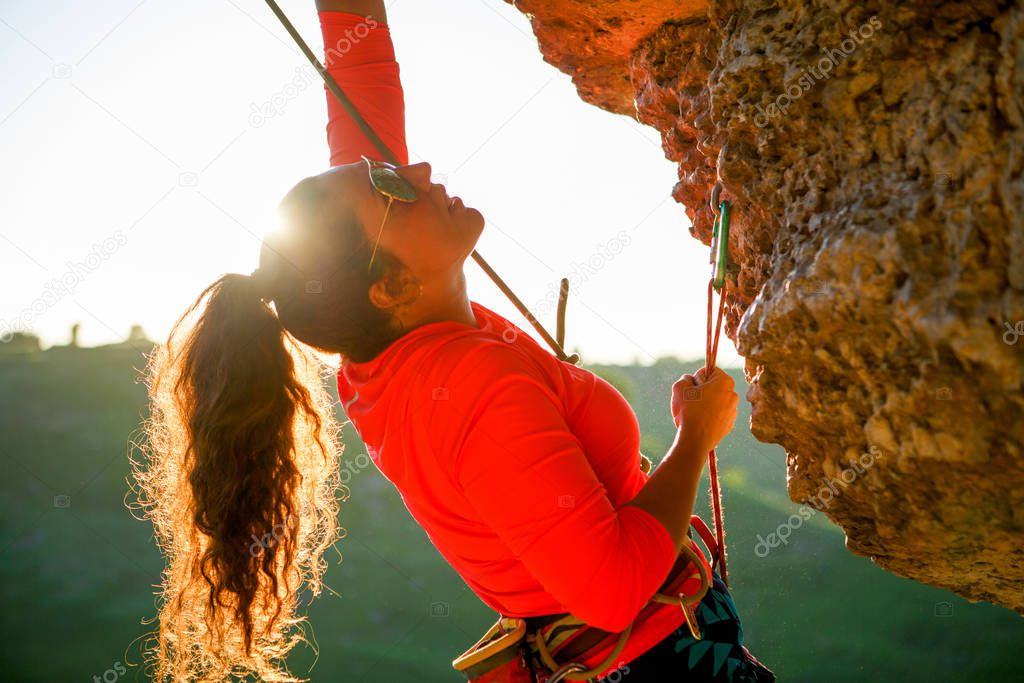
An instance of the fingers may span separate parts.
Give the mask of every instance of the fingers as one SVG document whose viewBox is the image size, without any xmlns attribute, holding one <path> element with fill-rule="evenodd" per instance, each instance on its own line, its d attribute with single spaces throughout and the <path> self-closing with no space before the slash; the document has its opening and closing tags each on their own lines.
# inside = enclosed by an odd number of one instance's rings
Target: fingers
<svg viewBox="0 0 1024 683">
<path fill-rule="evenodd" d="M 709 381 L 715 381 L 722 373 L 720 369 L 716 367 L 712 369 L 709 379 L 707 375 L 707 370 L 704 366 L 698 369 L 696 375 L 696 379 L 702 383 Z"/>
<path fill-rule="evenodd" d="M 735 384 L 735 383 L 731 376 L 720 368 L 717 367 L 713 368 L 709 379 L 705 381 L 706 369 L 702 366 L 697 372 L 695 378 L 698 384 L 703 384 L 724 381 L 732 388 Z"/>
<path fill-rule="evenodd" d="M 735 392 L 735 381 L 730 375 L 719 368 L 714 368 L 709 380 L 702 381 L 705 375 L 704 368 L 700 368 L 695 375 L 687 373 L 683 375 L 673 384 L 672 389 L 673 396 L 685 397 L 689 400 L 695 400 L 699 398 L 701 390 L 710 386 L 714 386 L 716 394 L 724 392 L 733 394 L 734 403 L 738 403 L 738 396 Z"/>
<path fill-rule="evenodd" d="M 686 395 L 695 390 L 696 384 L 694 377 L 689 374 L 683 374 L 673 385 L 671 390 L 670 405 L 669 407 L 676 427 L 681 425 L 679 412 L 681 408 L 681 404 L 685 399 Z"/>
</svg>

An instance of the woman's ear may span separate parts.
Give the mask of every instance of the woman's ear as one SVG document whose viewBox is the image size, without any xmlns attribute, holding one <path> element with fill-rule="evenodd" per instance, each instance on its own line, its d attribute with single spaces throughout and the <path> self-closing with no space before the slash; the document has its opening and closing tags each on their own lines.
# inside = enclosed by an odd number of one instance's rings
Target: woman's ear
<svg viewBox="0 0 1024 683">
<path fill-rule="evenodd" d="M 412 273 L 405 266 L 396 265 L 388 268 L 384 275 L 370 286 L 368 293 L 370 301 L 379 308 L 386 309 L 413 302 L 419 297 L 421 290 L 421 285 Z"/>
</svg>

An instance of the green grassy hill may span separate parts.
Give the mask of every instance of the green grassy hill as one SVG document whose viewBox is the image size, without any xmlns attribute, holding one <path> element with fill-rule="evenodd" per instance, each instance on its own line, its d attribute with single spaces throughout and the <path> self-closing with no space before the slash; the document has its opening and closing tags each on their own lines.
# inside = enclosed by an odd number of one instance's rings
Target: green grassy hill
<svg viewBox="0 0 1024 683">
<path fill-rule="evenodd" d="M 163 565 L 148 522 L 135 520 L 125 507 L 128 445 L 146 409 L 144 387 L 136 382 L 144 348 L 106 347 L 95 349 L 60 349 L 0 358 L 0 446 L 6 473 L 0 498 L 0 578 L 3 681 L 147 680 L 138 667 L 139 655 L 137 638 L 153 627 L 142 622 L 155 616 L 153 591 Z M 845 551 L 842 534 L 819 512 L 802 524 L 785 544 L 761 559 L 754 550 L 758 533 L 767 536 L 799 509 L 785 494 L 784 454 L 780 448 L 757 443 L 749 434 L 747 405 L 743 401 L 736 431 L 720 447 L 731 582 L 750 649 L 785 681 L 988 681 L 1017 679 L 1019 646 L 1024 644 L 1024 620 L 1003 608 L 966 602 L 947 592 L 900 579 Z M 449 660 L 474 642 L 495 617 L 466 587 L 409 516 L 395 490 L 369 465 L 352 426 L 345 426 L 347 481 L 352 493 L 340 517 L 349 534 L 331 555 L 325 582 L 336 594 L 326 592 L 308 609 L 318 656 L 309 649 L 295 651 L 291 670 L 315 681 L 458 681 Z M 673 428 L 667 407 L 671 382 L 698 366 L 665 359 L 649 367 L 591 366 L 622 389 L 636 409 L 644 438 L 642 450 L 657 463 L 672 439 Z M 699 512 L 707 517 L 707 496 L 701 496 Z M 743 396 L 742 374 L 733 372 Z"/>
</svg>

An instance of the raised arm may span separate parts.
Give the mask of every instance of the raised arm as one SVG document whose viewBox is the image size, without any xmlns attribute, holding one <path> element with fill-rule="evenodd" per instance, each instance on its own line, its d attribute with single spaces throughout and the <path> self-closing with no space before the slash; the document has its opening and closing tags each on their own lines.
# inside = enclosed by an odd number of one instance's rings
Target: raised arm
<svg viewBox="0 0 1024 683">
<path fill-rule="evenodd" d="M 315 0 L 324 42 L 324 65 L 373 130 L 377 133 L 401 164 L 409 163 L 405 135 L 404 94 L 386 16 L 383 0 Z M 356 162 L 363 155 L 381 161 L 384 157 L 362 132 L 325 85 L 328 119 L 326 130 L 331 166 Z"/>
</svg>

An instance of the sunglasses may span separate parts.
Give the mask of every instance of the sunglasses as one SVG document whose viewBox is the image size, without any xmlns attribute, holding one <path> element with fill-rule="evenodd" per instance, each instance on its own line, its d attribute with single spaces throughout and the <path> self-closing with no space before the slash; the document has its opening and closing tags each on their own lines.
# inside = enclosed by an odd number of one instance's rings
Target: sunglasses
<svg viewBox="0 0 1024 683">
<path fill-rule="evenodd" d="M 371 256 L 368 270 L 372 269 L 373 260 L 379 244 L 380 238 L 394 200 L 409 203 L 416 201 L 418 195 L 413 185 L 399 174 L 395 165 L 386 162 L 372 160 L 363 155 L 361 159 L 367 163 L 370 182 L 374 190 L 385 197 L 388 201 Z"/>
</svg>

